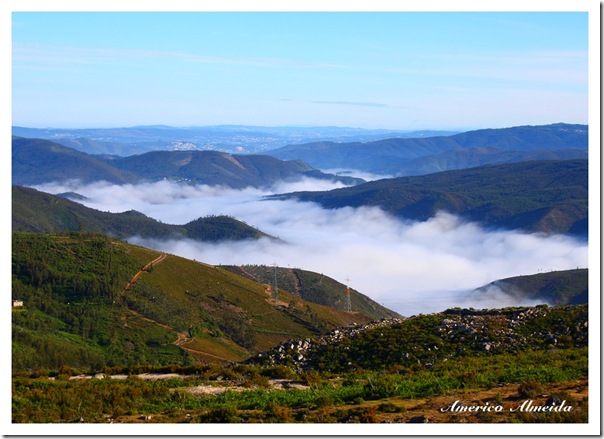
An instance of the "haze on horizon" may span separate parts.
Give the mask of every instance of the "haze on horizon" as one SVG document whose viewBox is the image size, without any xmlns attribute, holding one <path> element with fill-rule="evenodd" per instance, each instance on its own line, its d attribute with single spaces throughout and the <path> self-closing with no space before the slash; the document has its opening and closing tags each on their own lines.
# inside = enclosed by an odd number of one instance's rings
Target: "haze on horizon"
<svg viewBox="0 0 604 439">
<path fill-rule="evenodd" d="M 12 12 L 12 124 L 27 127 L 83 128 L 149 125 L 193 126 L 226 125 L 293 126 L 337 126 L 409 130 L 422 129 L 446 129 L 457 130 L 557 123 L 587 123 L 588 41 L 587 12 L 402 12 L 120 12 L 118 7 L 115 12 Z"/>
</svg>

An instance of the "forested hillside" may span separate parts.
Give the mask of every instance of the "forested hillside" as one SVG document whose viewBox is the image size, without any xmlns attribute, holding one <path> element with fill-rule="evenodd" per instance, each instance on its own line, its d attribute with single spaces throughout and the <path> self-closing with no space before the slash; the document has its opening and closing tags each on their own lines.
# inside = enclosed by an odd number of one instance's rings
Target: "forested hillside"
<svg viewBox="0 0 604 439">
<path fill-rule="evenodd" d="M 479 295 L 488 292 L 492 287 L 496 287 L 507 294 L 520 300 L 529 299 L 539 299 L 554 305 L 571 304 L 583 304 L 588 303 L 588 269 L 577 269 L 571 270 L 547 272 L 509 278 L 498 280 L 475 290 L 474 294 Z"/>
<path fill-rule="evenodd" d="M 271 301 L 271 293 L 267 285 L 257 283 L 222 269 L 170 255 L 162 256 L 157 252 L 110 239 L 103 235 L 87 233 L 56 235 L 14 232 L 12 244 L 12 299 L 23 301 L 23 307 L 13 308 L 13 370 L 56 369 L 64 365 L 99 370 L 106 366 L 190 364 L 196 361 L 212 361 L 225 362 L 241 360 L 290 338 L 320 334 L 336 327 L 372 320 L 361 312 L 350 313 L 306 301 L 284 290 L 280 291 L 279 302 Z"/>
<path fill-rule="evenodd" d="M 35 185 L 47 182 L 62 181 L 70 179 L 84 182 L 103 181 L 118 184 L 133 183 L 139 178 L 132 173 L 117 169 L 109 163 L 98 157 L 81 152 L 47 140 L 12 137 L 12 185 Z"/>
<path fill-rule="evenodd" d="M 12 192 L 12 230 L 17 231 L 28 231 L 41 233 L 52 232 L 95 232 L 107 234 L 114 237 L 124 239 L 136 236 L 144 238 L 167 239 L 187 238 L 200 241 L 209 241 L 213 242 L 229 240 L 256 239 L 269 236 L 261 231 L 233 218 L 225 216 L 210 216 L 197 219 L 183 225 L 172 225 L 162 223 L 134 210 L 118 213 L 104 212 L 89 208 L 79 203 L 30 188 L 13 185 Z"/>
<path fill-rule="evenodd" d="M 588 160 L 574 160 L 554 161 L 544 160 L 523 162 L 501 165 L 489 165 L 463 170 L 441 172 L 428 175 L 379 180 L 352 187 L 343 188 L 325 192 L 300 192 L 278 196 L 282 198 L 294 198 L 304 201 L 314 201 L 327 208 L 370 206 L 378 206 L 397 217 L 422 221 L 431 218 L 439 211 L 445 211 L 492 228 L 520 229 L 548 233 L 567 233 L 583 237 L 587 237 L 588 207 Z"/>
</svg>

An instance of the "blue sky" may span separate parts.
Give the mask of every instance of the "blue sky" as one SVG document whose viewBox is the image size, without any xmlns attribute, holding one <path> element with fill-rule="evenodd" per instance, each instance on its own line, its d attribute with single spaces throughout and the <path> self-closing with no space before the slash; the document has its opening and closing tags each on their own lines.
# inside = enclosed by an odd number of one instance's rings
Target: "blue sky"
<svg viewBox="0 0 604 439">
<path fill-rule="evenodd" d="M 163 124 L 177 126 L 235 124 L 272 126 L 295 125 L 331 125 L 370 128 L 411 129 L 465 129 L 562 122 L 588 123 L 588 17 L 586 12 L 97 12 L 12 12 L 12 125 L 39 127 L 106 127 Z"/>
</svg>

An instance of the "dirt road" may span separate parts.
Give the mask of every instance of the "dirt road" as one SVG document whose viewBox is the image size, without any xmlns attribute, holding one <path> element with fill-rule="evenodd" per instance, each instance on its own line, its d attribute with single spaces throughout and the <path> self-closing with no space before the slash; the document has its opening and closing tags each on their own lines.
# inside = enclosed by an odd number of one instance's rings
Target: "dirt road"
<svg viewBox="0 0 604 439">
<path fill-rule="evenodd" d="M 126 294 L 138 280 L 142 274 L 149 271 L 155 265 L 163 261 L 167 256 L 166 254 L 162 253 L 158 257 L 147 264 L 133 276 L 133 277 L 128 283 L 123 291 L 121 292 L 120 297 L 125 297 Z"/>
</svg>

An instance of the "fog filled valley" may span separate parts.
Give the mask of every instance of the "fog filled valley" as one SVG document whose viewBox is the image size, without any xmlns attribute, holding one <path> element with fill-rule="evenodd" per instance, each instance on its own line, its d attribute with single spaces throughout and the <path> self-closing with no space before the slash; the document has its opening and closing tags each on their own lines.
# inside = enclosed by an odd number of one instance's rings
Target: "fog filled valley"
<svg viewBox="0 0 604 439">
<path fill-rule="evenodd" d="M 225 6 L 167 4 L 160 9 L 130 2 L 39 10 L 12 0 L 3 1 L 10 83 L 6 103 L 10 121 L 11 237 L 10 312 L 6 361 L 11 374 L 5 435 L 236 436 L 591 435 L 601 434 L 600 362 L 601 246 L 599 8 L 593 3 L 529 4 L 433 5 L 407 1 L 343 5 L 305 2 L 291 6 L 237 1 Z"/>
<path fill-rule="evenodd" d="M 323 191 L 344 187 L 342 183 L 306 178 L 296 182 L 278 182 L 267 188 L 235 189 L 223 186 L 196 185 L 165 181 L 120 185 L 103 182 L 84 184 L 75 181 L 35 185 L 38 190 L 54 194 L 76 193 L 86 198 L 76 200 L 91 208 L 115 213 L 134 210 L 167 224 L 184 224 L 198 218 L 213 215 L 229 215 L 275 238 L 209 243 L 187 239 L 161 240 L 130 236 L 128 242 L 214 265 L 262 265 L 298 268 L 324 274 L 350 286 L 386 307 L 404 316 L 436 312 L 455 307 L 483 309 L 533 305 L 547 302 L 541 298 L 527 298 L 522 292 L 511 294 L 494 286 L 478 291 L 476 289 L 503 278 L 587 267 L 588 247 L 585 240 L 561 234 L 530 233 L 525 231 L 487 228 L 443 211 L 424 222 L 397 218 L 376 207 L 326 209 L 315 203 L 286 199 L 266 198 L 272 195 L 300 191 Z"/>
<path fill-rule="evenodd" d="M 13 137 L 12 154 L 12 324 L 13 422 L 76 423 L 384 423 L 587 422 L 588 410 L 588 302 L 595 299 L 588 292 L 588 172 L 586 126 L 558 125 L 513 128 L 423 139 L 392 139 L 359 145 L 329 142 L 290 146 L 276 152 L 297 155 L 284 160 L 273 156 L 201 150 L 161 150 L 130 156 L 94 155 L 45 139 Z M 554 414 L 514 412 L 496 414 L 443 412 L 460 393 L 479 404 L 514 404 L 523 397 L 558 409 L 562 399 L 572 410 Z M 372 164 L 362 169 L 343 168 L 349 150 Z M 465 149 L 458 145 L 494 141 L 505 149 Z M 418 157 L 404 157 L 410 150 L 422 157 L 418 173 L 390 173 L 392 168 L 408 169 L 418 164 Z M 389 156 L 396 149 L 402 156 L 390 161 Z M 295 157 L 305 153 L 314 165 Z"/>
</svg>

